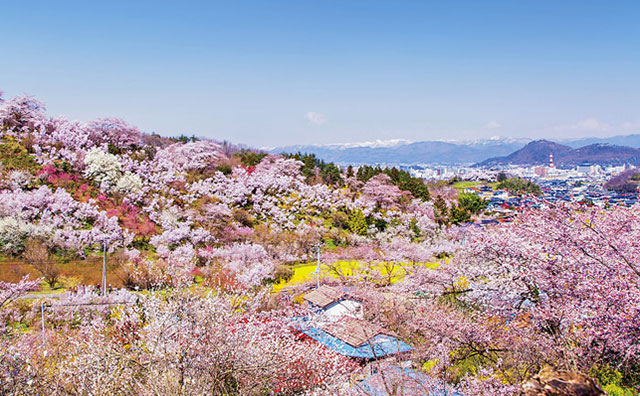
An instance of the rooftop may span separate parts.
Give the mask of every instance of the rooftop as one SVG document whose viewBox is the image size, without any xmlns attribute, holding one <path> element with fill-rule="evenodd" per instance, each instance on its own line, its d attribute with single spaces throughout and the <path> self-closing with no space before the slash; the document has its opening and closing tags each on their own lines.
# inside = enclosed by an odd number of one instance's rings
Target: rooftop
<svg viewBox="0 0 640 396">
<path fill-rule="evenodd" d="M 318 288 L 306 294 L 303 299 L 319 307 L 324 308 L 334 302 L 342 298 L 345 294 L 343 291 L 326 285 L 323 285 Z"/>
<path fill-rule="evenodd" d="M 350 319 L 334 323 L 325 327 L 324 331 L 332 335 L 354 347 L 360 346 L 379 334 L 383 334 L 385 333 L 381 327 L 375 325 L 365 321 L 356 319 Z"/>
<path fill-rule="evenodd" d="M 377 359 L 396 354 L 411 351 L 411 346 L 391 336 L 379 334 L 361 345 L 357 347 L 348 344 L 344 341 L 318 328 L 302 325 L 298 330 L 330 349 L 342 355 L 350 357 L 368 359 Z"/>
</svg>

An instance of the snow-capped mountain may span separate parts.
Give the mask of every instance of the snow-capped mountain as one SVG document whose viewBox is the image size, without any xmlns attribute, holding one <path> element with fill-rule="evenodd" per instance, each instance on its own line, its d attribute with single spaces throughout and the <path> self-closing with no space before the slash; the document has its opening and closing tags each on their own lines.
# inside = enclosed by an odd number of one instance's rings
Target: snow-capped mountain
<svg viewBox="0 0 640 396">
<path fill-rule="evenodd" d="M 497 137 L 487 139 L 465 140 L 444 140 L 412 142 L 404 139 L 380 140 L 365 142 L 319 145 L 297 145 L 274 148 L 267 150 L 274 153 L 294 153 L 298 152 L 315 154 L 318 158 L 340 164 L 440 164 L 447 165 L 476 163 L 488 158 L 507 155 L 521 148 L 531 140 L 524 139 Z"/>
<path fill-rule="evenodd" d="M 491 158 L 505 157 L 519 150 L 532 141 L 532 139 L 495 136 L 487 139 L 446 139 L 430 141 L 411 141 L 403 139 L 377 140 L 365 142 L 319 145 L 297 145 L 274 148 L 265 150 L 274 153 L 294 153 L 298 152 L 315 154 L 318 158 L 344 165 L 348 164 L 391 165 L 402 164 L 406 165 L 421 164 L 458 165 L 479 163 Z M 640 148 L 640 135 L 628 135 L 605 138 L 587 138 L 568 140 L 554 140 L 558 143 L 575 148 L 602 143 L 613 145 Z"/>
</svg>

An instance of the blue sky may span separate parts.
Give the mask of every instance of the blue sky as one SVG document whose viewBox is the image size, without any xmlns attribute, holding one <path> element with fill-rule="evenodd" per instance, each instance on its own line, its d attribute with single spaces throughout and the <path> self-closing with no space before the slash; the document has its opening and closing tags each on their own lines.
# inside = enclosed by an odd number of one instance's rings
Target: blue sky
<svg viewBox="0 0 640 396">
<path fill-rule="evenodd" d="M 606 136 L 640 132 L 640 1 L 489 1 L 414 1 L 298 0 L 230 1 L 190 2 L 92 2 L 6 2 L 2 5 L 0 87 L 7 97 L 27 92 L 46 102 L 50 113 L 84 121 L 101 116 L 119 116 L 147 131 L 165 135 L 194 134 L 261 147 L 291 144 L 354 142 L 398 138 L 412 140 L 482 138 L 496 135 L 520 137 L 551 137 Z"/>
</svg>

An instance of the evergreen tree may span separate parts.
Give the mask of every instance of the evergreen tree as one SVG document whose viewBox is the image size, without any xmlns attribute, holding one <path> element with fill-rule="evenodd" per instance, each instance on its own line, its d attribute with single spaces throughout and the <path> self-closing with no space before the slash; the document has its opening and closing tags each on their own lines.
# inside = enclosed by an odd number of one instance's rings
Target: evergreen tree
<svg viewBox="0 0 640 396">
<path fill-rule="evenodd" d="M 358 209 L 359 210 L 352 211 L 348 223 L 349 229 L 354 233 L 361 235 L 366 235 L 367 229 L 367 223 L 366 219 L 362 210 Z"/>
</svg>

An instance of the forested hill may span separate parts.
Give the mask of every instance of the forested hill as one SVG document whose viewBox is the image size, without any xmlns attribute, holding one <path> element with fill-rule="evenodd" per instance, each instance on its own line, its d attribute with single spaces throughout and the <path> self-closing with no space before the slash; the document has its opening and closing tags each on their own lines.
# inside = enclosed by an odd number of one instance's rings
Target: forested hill
<svg viewBox="0 0 640 396">
<path fill-rule="evenodd" d="M 204 263 L 245 251 L 254 259 L 251 266 L 238 268 L 234 278 L 243 284 L 254 285 L 274 275 L 276 264 L 304 261 L 316 241 L 324 240 L 333 245 L 347 246 L 379 232 L 408 233 L 416 237 L 429 233 L 434 227 L 429 192 L 423 182 L 398 169 L 363 168 L 356 174 L 352 168 L 342 169 L 306 154 L 276 155 L 236 147 L 230 144 L 184 137 L 170 138 L 144 133 L 121 119 L 106 118 L 83 122 L 47 117 L 43 104 L 32 97 L 17 97 L 0 102 L 0 159 L 2 163 L 0 193 L 0 254 L 20 258 L 28 239 L 40 239 L 58 256 L 81 258 L 98 250 L 103 240 L 107 240 L 112 248 L 121 248 L 130 256 L 145 260 L 187 264 Z"/>
<path fill-rule="evenodd" d="M 507 156 L 492 158 L 478 163 L 477 166 L 494 167 L 509 165 L 548 165 L 550 154 L 552 153 L 555 166 L 561 168 L 569 168 L 584 164 L 596 164 L 606 166 L 618 166 L 626 164 L 635 165 L 640 165 L 640 149 L 629 147 L 599 143 L 581 147 L 575 148 L 545 140 L 540 140 L 529 143 L 521 149 L 514 152 Z"/>
</svg>

